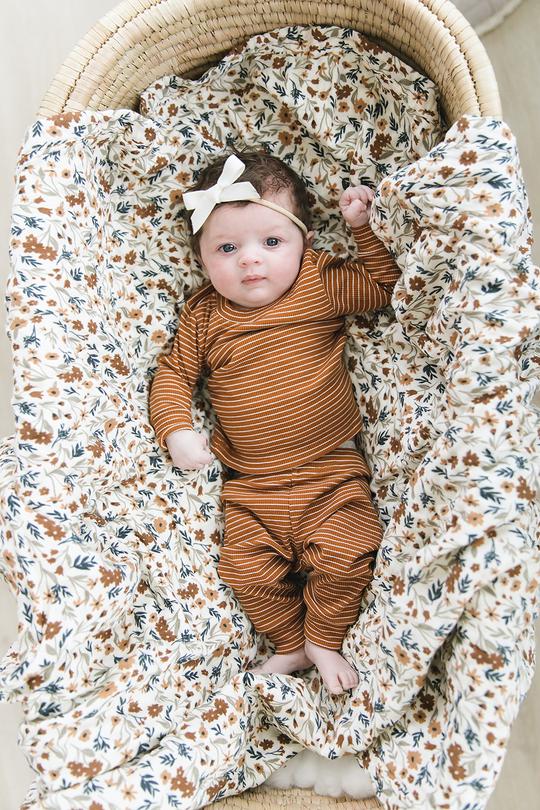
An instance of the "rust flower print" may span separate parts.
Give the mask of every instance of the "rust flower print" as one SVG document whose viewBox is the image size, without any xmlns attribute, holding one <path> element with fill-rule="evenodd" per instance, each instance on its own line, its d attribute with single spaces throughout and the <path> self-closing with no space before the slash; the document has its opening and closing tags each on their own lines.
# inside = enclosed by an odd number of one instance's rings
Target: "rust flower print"
<svg viewBox="0 0 540 810">
<path fill-rule="evenodd" d="M 260 784 L 303 747 L 332 758 L 357 754 L 388 810 L 484 808 L 497 778 L 510 728 L 532 677 L 538 585 L 538 430 L 531 400 L 539 379 L 538 270 L 531 261 L 531 226 L 516 145 L 508 126 L 494 119 L 462 115 L 447 133 L 439 116 L 440 96 L 431 79 L 350 28 L 293 26 L 252 36 L 196 80 L 167 75 L 144 90 L 139 109 L 68 112 L 32 123 L 21 150 L 12 220 L 12 268 L 7 287 L 8 327 L 14 362 L 14 435 L 3 440 L 0 452 L 1 566 L 21 618 L 17 638 L 0 665 L 0 698 L 25 704 L 24 749 L 40 782 L 24 804 L 30 810 L 109 810 L 120 807 L 202 807 Z M 197 473 L 174 468 L 148 423 L 148 394 L 159 355 L 171 350 L 181 308 L 206 277 L 191 248 L 182 195 L 205 165 L 231 147 L 272 151 L 305 178 L 318 248 L 332 257 L 354 255 L 354 240 L 339 215 L 341 189 L 362 181 L 376 190 L 370 225 L 402 270 L 389 307 L 347 320 L 345 359 L 360 412 L 359 442 L 371 472 L 370 484 L 384 534 L 357 621 L 350 627 L 342 649 L 359 673 L 359 689 L 336 700 L 328 695 L 315 669 L 286 676 L 256 673 L 253 667 L 271 652 L 217 572 L 224 528 L 221 501 L 223 471 L 218 462 Z M 193 401 L 194 427 L 210 437 L 215 419 L 202 390 Z"/>
</svg>

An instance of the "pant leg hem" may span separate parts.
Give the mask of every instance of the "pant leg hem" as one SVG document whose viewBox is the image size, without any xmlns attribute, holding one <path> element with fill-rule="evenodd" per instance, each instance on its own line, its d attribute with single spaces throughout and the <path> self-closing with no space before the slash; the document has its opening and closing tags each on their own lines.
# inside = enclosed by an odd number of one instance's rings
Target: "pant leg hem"
<svg viewBox="0 0 540 810">
<path fill-rule="evenodd" d="M 274 630 L 269 636 L 275 647 L 276 654 L 289 654 L 303 648 L 305 641 L 305 639 L 303 627 L 292 633 L 289 628 L 283 630 L 277 639 L 276 634 Z"/>
<path fill-rule="evenodd" d="M 325 627 L 318 623 L 316 619 L 311 623 L 308 612 L 304 625 L 304 634 L 306 639 L 317 646 L 330 650 L 340 652 L 342 647 L 344 637 L 350 624 L 343 627 L 329 626 Z"/>
</svg>

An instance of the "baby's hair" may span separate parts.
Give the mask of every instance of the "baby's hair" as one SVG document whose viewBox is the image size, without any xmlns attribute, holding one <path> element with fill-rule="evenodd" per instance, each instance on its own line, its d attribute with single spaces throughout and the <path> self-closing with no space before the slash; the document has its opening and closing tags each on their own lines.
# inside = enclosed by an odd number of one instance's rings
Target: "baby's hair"
<svg viewBox="0 0 540 810">
<path fill-rule="evenodd" d="M 310 230 L 311 220 L 310 209 L 306 186 L 300 177 L 287 165 L 282 161 L 266 152 L 245 150 L 238 152 L 234 151 L 221 156 L 200 172 L 196 183 L 188 190 L 192 191 L 206 189 L 214 185 L 220 177 L 226 160 L 231 154 L 235 154 L 245 165 L 245 169 L 237 182 L 250 182 L 261 196 L 268 192 L 276 193 L 284 189 L 289 189 L 294 202 L 293 212 Z M 200 257 L 200 240 L 202 229 L 191 235 L 191 244 L 196 255 Z M 249 200 L 231 203 L 240 206 L 249 204 Z"/>
</svg>

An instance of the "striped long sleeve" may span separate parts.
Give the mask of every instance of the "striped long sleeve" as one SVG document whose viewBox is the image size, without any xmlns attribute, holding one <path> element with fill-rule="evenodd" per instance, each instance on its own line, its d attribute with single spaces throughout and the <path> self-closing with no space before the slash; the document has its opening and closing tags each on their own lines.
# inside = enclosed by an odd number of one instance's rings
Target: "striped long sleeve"
<svg viewBox="0 0 540 810">
<path fill-rule="evenodd" d="M 247 474 L 284 471 L 326 454 L 357 433 L 362 422 L 343 358 L 345 339 L 345 314 L 378 308 L 390 302 L 391 289 L 399 274 L 383 245 L 364 228 L 354 234 L 362 255 L 356 262 L 338 260 L 330 254 L 307 249 L 297 279 L 290 289 L 274 303 L 257 309 L 240 309 L 207 284 L 184 307 L 171 354 L 160 359 L 151 390 L 149 414 L 161 447 L 165 447 L 165 438 L 176 429 L 191 428 L 191 401 L 193 389 L 201 373 L 207 378 L 208 390 L 217 418 L 211 446 L 216 456 L 231 468 Z"/>
<path fill-rule="evenodd" d="M 154 428 L 160 446 L 165 447 L 165 438 L 174 431 L 184 429 L 192 429 L 192 400 L 193 390 L 202 372 L 205 360 L 205 348 L 206 326 L 203 310 L 196 311 L 192 308 L 196 301 L 192 299 L 183 308 L 171 353 L 158 359 L 158 368 L 151 387 L 150 398 L 150 420 Z"/>
<path fill-rule="evenodd" d="M 374 235 L 369 225 L 351 230 L 357 246 L 358 256 L 356 260 L 343 261 L 327 253 L 321 254 L 320 265 L 321 277 L 329 298 L 335 308 L 335 314 L 344 315 L 365 312 L 378 309 L 390 303 L 392 290 L 400 274 L 392 258 L 378 238 Z"/>
</svg>

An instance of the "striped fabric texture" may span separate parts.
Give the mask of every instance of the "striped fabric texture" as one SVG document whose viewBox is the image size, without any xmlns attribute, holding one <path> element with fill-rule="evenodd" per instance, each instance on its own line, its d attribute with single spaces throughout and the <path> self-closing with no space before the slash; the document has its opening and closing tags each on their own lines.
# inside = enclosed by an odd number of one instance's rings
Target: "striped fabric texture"
<svg viewBox="0 0 540 810">
<path fill-rule="evenodd" d="M 171 354 L 161 358 L 151 389 L 150 415 L 160 446 L 165 447 L 165 438 L 175 430 L 192 429 L 191 407 L 193 390 L 202 374 L 208 377 L 208 390 L 218 419 L 211 444 L 214 454 L 230 468 L 250 475 L 283 471 L 325 455 L 358 432 L 362 421 L 343 359 L 345 340 L 344 315 L 374 310 L 388 304 L 399 272 L 385 248 L 367 225 L 353 231 L 359 258 L 355 261 L 339 259 L 329 253 L 307 249 L 296 282 L 280 299 L 265 307 L 249 310 L 239 309 L 216 292 L 211 285 L 206 285 L 185 304 Z"/>
<path fill-rule="evenodd" d="M 383 535 L 371 497 L 365 461 L 355 449 L 338 448 L 326 456 L 289 471 L 265 476 L 241 476 L 225 483 L 222 497 L 225 509 L 225 540 L 218 569 L 221 578 L 231 586 L 257 631 L 269 635 L 278 653 L 289 653 L 302 647 L 306 639 L 324 648 L 340 650 L 347 627 L 356 621 L 362 592 L 371 579 L 375 555 Z M 301 571 L 309 574 L 306 583 L 294 575 Z"/>
</svg>

